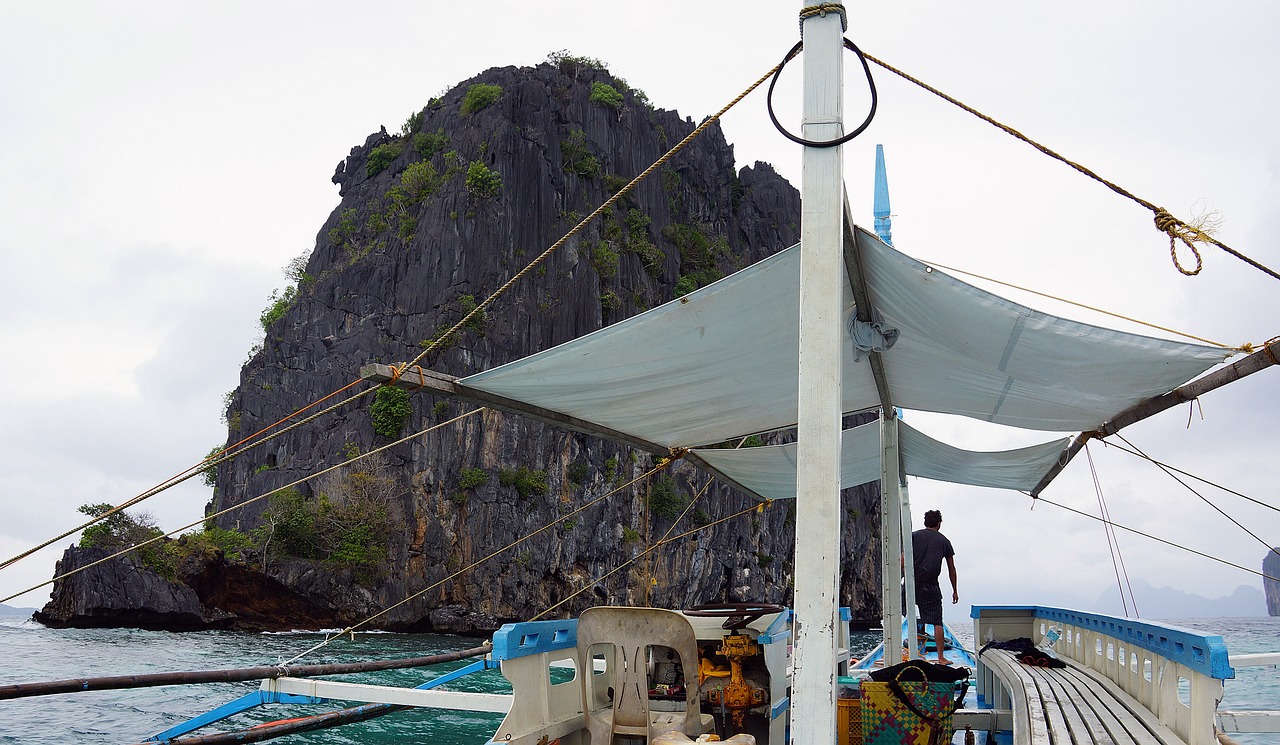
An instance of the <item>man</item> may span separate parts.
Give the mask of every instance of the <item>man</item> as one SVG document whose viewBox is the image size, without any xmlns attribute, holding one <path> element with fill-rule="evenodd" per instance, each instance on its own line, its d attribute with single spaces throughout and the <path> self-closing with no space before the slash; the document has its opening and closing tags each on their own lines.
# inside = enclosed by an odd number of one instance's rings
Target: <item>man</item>
<svg viewBox="0 0 1280 745">
<path fill-rule="evenodd" d="M 958 603 L 957 576 L 954 561 L 954 552 L 951 542 L 940 531 L 942 516 L 939 510 L 928 510 L 924 517 L 925 528 L 912 533 L 912 543 L 917 607 L 920 621 L 934 626 L 938 663 L 946 664 L 944 657 L 945 639 L 942 614 L 943 600 L 939 579 L 943 561 L 947 564 L 952 591 L 952 604 Z"/>
</svg>

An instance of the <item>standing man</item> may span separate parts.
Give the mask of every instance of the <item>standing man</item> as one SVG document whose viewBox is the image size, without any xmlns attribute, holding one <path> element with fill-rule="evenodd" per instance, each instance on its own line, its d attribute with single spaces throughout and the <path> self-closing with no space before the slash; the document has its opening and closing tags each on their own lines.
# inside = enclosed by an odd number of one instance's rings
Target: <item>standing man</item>
<svg viewBox="0 0 1280 745">
<path fill-rule="evenodd" d="M 924 517 L 925 528 L 912 533 L 912 543 L 917 606 L 921 622 L 933 625 L 938 663 L 947 664 L 944 658 L 945 640 L 943 621 L 943 601 L 939 578 L 944 558 L 947 565 L 952 591 L 952 604 L 958 603 L 957 576 L 954 561 L 954 550 L 948 538 L 940 532 L 942 517 L 939 510 L 928 510 Z"/>
</svg>

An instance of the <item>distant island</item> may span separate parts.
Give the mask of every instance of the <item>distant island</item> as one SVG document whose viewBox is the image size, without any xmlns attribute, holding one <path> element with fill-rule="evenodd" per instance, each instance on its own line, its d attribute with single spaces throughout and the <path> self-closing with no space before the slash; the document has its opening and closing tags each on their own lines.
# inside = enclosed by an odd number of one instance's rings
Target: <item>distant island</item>
<svg viewBox="0 0 1280 745">
<path fill-rule="evenodd" d="M 1157 588 L 1141 580 L 1133 580 L 1132 585 L 1138 613 L 1142 618 L 1161 619 L 1246 617 L 1267 616 L 1268 605 L 1262 591 L 1256 587 L 1248 585 L 1239 585 L 1230 594 L 1217 598 L 1209 598 L 1168 587 Z M 1113 587 L 1101 593 L 1090 607 L 1101 613 L 1121 616 L 1125 615 L 1118 591 Z"/>
<path fill-rule="evenodd" d="M 22 616 L 29 617 L 37 610 L 35 608 L 21 607 L 17 607 L 6 605 L 0 602 L 0 617 Z"/>
<path fill-rule="evenodd" d="M 1280 616 L 1280 546 L 1267 552 L 1263 562 L 1263 569 L 1264 577 L 1263 581 L 1267 611 L 1270 616 Z"/>
</svg>

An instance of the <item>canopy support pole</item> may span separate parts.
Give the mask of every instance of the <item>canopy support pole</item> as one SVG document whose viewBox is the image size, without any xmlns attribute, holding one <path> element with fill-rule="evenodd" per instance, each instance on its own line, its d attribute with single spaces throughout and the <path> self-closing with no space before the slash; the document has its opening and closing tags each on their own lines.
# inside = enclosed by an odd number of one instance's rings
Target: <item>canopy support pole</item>
<svg viewBox="0 0 1280 745">
<path fill-rule="evenodd" d="M 918 628 L 918 621 L 916 603 L 916 588 L 914 580 L 915 571 L 913 551 L 905 550 L 912 547 L 912 517 L 909 494 L 905 471 L 901 474 L 901 494 L 902 498 L 901 533 L 906 608 L 904 614 L 907 620 L 906 627 L 910 636 L 910 658 L 915 659 L 923 657 L 918 635 L 914 630 Z"/>
<path fill-rule="evenodd" d="M 836 674 L 841 521 L 840 504 L 840 454 L 842 411 L 842 303 L 844 279 L 842 268 L 842 147 L 806 147 L 803 154 L 799 331 L 796 554 L 795 559 L 795 648 L 790 727 L 795 745 L 829 745 L 836 741 Z M 842 83 L 843 23 L 840 13 L 812 15 L 802 21 L 804 76 L 803 138 L 812 141 L 825 141 L 842 137 Z"/>
<path fill-rule="evenodd" d="M 882 623 L 884 646 L 884 662 L 886 666 L 896 663 L 902 648 L 902 600 L 901 596 L 903 547 L 903 526 L 900 457 L 898 434 L 898 419 L 891 410 L 882 413 L 881 422 L 881 489 L 882 591 Z"/>
</svg>

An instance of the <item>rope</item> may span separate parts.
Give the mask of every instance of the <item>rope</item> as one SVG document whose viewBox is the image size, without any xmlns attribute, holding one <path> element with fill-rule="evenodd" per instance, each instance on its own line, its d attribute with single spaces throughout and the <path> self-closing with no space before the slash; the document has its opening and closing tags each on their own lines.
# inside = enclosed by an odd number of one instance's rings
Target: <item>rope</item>
<svg viewBox="0 0 1280 745">
<path fill-rule="evenodd" d="M 1106 523 L 1110 525 L 1189 553 L 1241 570 L 1250 574 L 1275 581 L 1280 581 L 1280 577 L 1273 577 L 1264 573 L 1191 548 L 1177 543 L 1172 542 L 1124 525 L 1106 520 L 1102 518 L 1053 501 L 1043 496 L 1038 496 L 1031 499 L 1051 505 L 1090 519 Z"/>
<path fill-rule="evenodd" d="M 754 504 L 740 511 L 672 537 L 665 535 L 659 542 L 648 547 L 641 553 L 597 579 L 593 580 L 560 601 L 550 606 L 529 620 L 534 621 L 539 620 L 577 596 L 590 589 L 645 556 L 667 544 L 675 542 L 758 509 L 764 505 L 772 504 L 772 501 L 760 504 Z"/>
<path fill-rule="evenodd" d="M 0 598 L 0 603 L 6 602 L 22 595 L 76 574 L 185 531 L 202 524 L 207 520 L 222 516 L 267 498 L 273 495 L 352 464 L 460 420 L 487 410 L 482 407 L 427 428 L 401 439 L 352 458 L 344 462 L 309 475 L 258 496 L 251 498 L 220 511 L 207 515 L 196 521 L 121 550 L 100 560 L 95 561 L 4 598 Z"/>
<path fill-rule="evenodd" d="M 79 526 L 61 534 L 0 563 L 1 570 L 56 542 L 192 478 L 206 469 L 218 465 L 253 449 L 297 427 L 314 420 L 376 389 L 370 388 L 250 445 L 238 450 L 236 448 L 273 427 L 320 403 L 349 389 L 363 381 L 357 380 L 319 399 L 232 445 L 181 472 L 173 477 L 110 509 Z"/>
<path fill-rule="evenodd" d="M 618 202 L 641 182 L 673 157 L 744 98 L 780 69 L 780 64 L 768 71 L 713 115 L 709 117 L 656 161 L 583 219 L 558 240 L 546 249 L 446 331 L 435 338 L 412 360 L 407 363 L 403 369 L 416 365 L 432 352 L 445 340 L 449 338 L 489 306 L 499 297 L 589 224 L 594 219 Z"/>
<path fill-rule="evenodd" d="M 349 633 L 433 590 L 549 529 L 597 504 L 612 495 L 666 468 L 677 459 L 683 457 L 683 452 L 678 452 L 671 457 L 661 459 L 652 469 L 631 481 L 621 485 L 567 514 L 558 516 L 553 520 L 525 535 L 494 551 L 430 585 L 377 612 L 361 621 L 342 630 L 282 663 L 287 665 L 326 646 L 331 642 Z"/>
<path fill-rule="evenodd" d="M 775 66 L 757 80 L 673 147 L 657 161 L 635 178 L 589 215 L 449 329 L 430 343 L 418 356 L 398 369 L 393 368 L 393 382 L 405 371 L 418 365 L 424 358 L 486 308 L 508 289 L 580 231 L 596 217 L 615 204 L 651 173 L 672 158 L 688 144 L 777 71 L 780 66 Z M 15 562 L 116 513 L 187 480 L 207 468 L 218 465 L 314 420 L 377 389 L 372 387 L 248 446 L 240 450 L 226 454 L 238 446 L 290 418 L 363 381 L 356 380 L 351 383 L 304 407 L 220 452 L 219 457 L 209 458 L 183 472 L 183 477 L 165 482 L 83 524 L 20 554 L 0 564 L 0 571 Z"/>
<path fill-rule="evenodd" d="M 1104 441 L 1104 443 L 1120 451 L 1146 460 L 1169 471 L 1175 472 L 1214 487 L 1262 507 L 1275 511 L 1280 512 L 1280 508 L 1244 494 L 1212 481 L 1154 459 L 1147 455 L 1114 443 Z"/>
<path fill-rule="evenodd" d="M 1129 614 L 1128 608 L 1131 599 L 1135 617 L 1139 615 L 1136 606 L 1136 598 L 1133 593 L 1127 572 L 1114 530 L 1109 524 L 1110 517 L 1095 463 L 1090 449 L 1086 442 L 1085 449 L 1086 457 L 1089 465 L 1099 506 L 1100 514 L 1109 522 L 1104 524 L 1104 532 L 1106 536 L 1122 604 L 1126 618 Z M 1125 594 L 1125 585 L 1128 585 L 1128 599 Z M 1123 567 L 1124 581 L 1121 580 L 1121 571 Z"/>
<path fill-rule="evenodd" d="M 809 6 L 802 8 L 799 15 L 800 30 L 803 35 L 804 21 L 809 18 L 815 16 L 824 17 L 828 13 L 838 13 L 841 19 L 842 28 L 842 32 L 847 32 L 848 28 L 847 17 L 845 7 L 839 3 L 825 3 L 817 5 Z"/>
<path fill-rule="evenodd" d="M 914 84 L 990 124 L 1004 132 L 1105 186 L 1114 192 L 1135 202 L 1152 212 L 1156 228 L 1169 236 L 1171 252 L 1175 266 L 1182 274 L 1190 276 L 1199 273 L 1202 263 L 1196 242 L 1210 243 L 1273 278 L 1280 279 L 1280 274 L 1237 251 L 1196 227 L 1173 216 L 1166 210 L 1105 179 L 1086 167 L 1070 160 L 1047 147 L 912 76 L 870 55 L 866 55 L 867 59 L 886 70 Z M 1176 244 L 1179 240 L 1189 247 L 1196 258 L 1196 269 L 1186 270 L 1177 257 Z"/>
<path fill-rule="evenodd" d="M 1253 346 L 1249 344 L 1236 347 L 1134 318 L 1093 306 L 996 279 L 931 261 L 923 262 L 937 268 L 982 280 L 1074 306 L 1171 334 L 1221 348 L 1244 352 L 1252 352 Z"/>
<path fill-rule="evenodd" d="M 1162 470 L 1174 480 L 1243 531 L 1267 548 L 1268 553 L 1273 550 L 1273 545 L 1264 540 L 1240 522 L 1228 514 L 1186 483 L 1172 473 L 1162 465 L 1157 464 Z M 1142 457 L 1154 463 L 1150 458 L 1132 443 L 1117 432 L 1115 436 L 1135 451 Z"/>
</svg>

